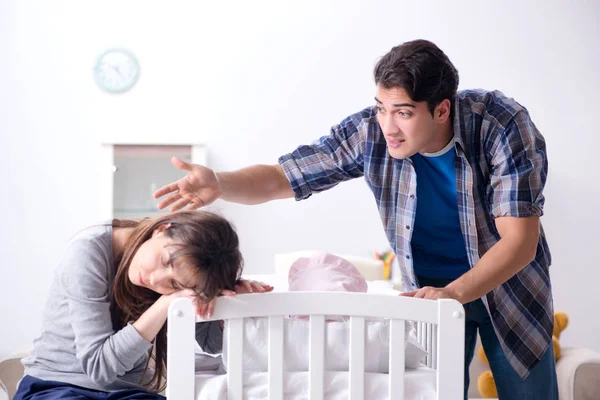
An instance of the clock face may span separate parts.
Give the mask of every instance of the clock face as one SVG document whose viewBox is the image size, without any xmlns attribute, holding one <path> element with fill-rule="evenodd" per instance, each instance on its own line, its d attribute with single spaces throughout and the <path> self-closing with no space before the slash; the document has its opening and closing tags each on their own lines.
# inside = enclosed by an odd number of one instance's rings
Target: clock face
<svg viewBox="0 0 600 400">
<path fill-rule="evenodd" d="M 106 52 L 99 57 L 94 68 L 94 77 L 99 87 L 105 91 L 111 93 L 122 93 L 127 91 L 133 87 L 138 79 L 140 71 L 139 65 L 135 57 L 129 51 L 122 49 L 113 49 Z"/>
</svg>

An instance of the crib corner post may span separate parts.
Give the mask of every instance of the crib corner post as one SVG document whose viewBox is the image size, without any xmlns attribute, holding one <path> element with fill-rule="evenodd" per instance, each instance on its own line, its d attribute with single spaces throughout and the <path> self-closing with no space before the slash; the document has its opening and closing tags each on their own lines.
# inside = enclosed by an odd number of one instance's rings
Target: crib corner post
<svg viewBox="0 0 600 400">
<path fill-rule="evenodd" d="M 438 352 L 437 359 L 438 363 L 437 376 L 437 400 L 455 400 L 464 398 L 464 357 L 465 311 L 463 306 L 458 301 L 451 299 L 438 300 L 438 324 L 437 347 Z"/>
<path fill-rule="evenodd" d="M 194 349 L 195 333 L 195 313 L 192 300 L 188 298 L 180 298 L 173 301 L 169 307 L 167 325 L 167 379 L 166 396 L 168 400 L 186 400 L 194 398 L 194 363 L 195 353 Z"/>
</svg>

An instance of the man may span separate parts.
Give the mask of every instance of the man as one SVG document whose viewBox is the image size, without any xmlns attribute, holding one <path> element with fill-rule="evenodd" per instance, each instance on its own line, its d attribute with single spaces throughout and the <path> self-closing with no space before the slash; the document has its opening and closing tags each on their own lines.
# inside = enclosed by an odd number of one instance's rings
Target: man
<svg viewBox="0 0 600 400">
<path fill-rule="evenodd" d="M 172 210 L 206 205 L 218 198 L 238 203 L 255 204 L 285 198 L 307 199 L 313 193 L 329 189 L 343 181 L 363 176 L 375 196 L 387 236 L 399 261 L 405 296 L 430 299 L 452 298 L 461 302 L 466 309 L 465 356 L 465 398 L 468 387 L 468 367 L 472 359 L 478 330 L 494 376 L 500 399 L 558 399 L 556 376 L 551 338 L 553 326 L 553 310 L 549 272 L 551 257 L 540 221 L 544 200 L 542 192 L 546 181 L 547 163 L 545 142 L 522 105 L 498 92 L 468 90 L 457 92 L 459 74 L 446 55 L 432 42 L 417 40 L 395 47 L 380 60 L 374 70 L 376 88 L 375 105 L 348 117 L 318 141 L 280 157 L 278 165 L 257 165 L 233 172 L 216 173 L 205 167 L 172 160 L 175 166 L 189 172 L 186 178 L 157 190 L 155 197 L 170 195 L 159 203 L 159 209 L 173 204 Z"/>
</svg>

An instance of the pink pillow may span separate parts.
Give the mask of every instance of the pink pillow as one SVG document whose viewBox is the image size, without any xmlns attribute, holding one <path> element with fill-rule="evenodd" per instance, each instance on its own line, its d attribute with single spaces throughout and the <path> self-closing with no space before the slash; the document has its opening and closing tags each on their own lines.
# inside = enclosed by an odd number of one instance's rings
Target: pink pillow
<svg viewBox="0 0 600 400">
<path fill-rule="evenodd" d="M 300 258 L 294 262 L 290 268 L 288 276 L 289 291 L 330 291 L 353 292 L 367 292 L 367 284 L 365 279 L 355 267 L 348 261 L 342 258 L 326 252 L 322 252 L 313 255 L 309 258 Z"/>
</svg>

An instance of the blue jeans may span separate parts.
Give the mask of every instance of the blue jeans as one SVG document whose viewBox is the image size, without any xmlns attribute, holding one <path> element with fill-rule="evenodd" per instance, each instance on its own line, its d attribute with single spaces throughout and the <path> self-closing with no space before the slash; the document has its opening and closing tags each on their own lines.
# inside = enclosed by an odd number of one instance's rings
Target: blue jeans
<svg viewBox="0 0 600 400">
<path fill-rule="evenodd" d="M 164 396 L 148 392 L 143 389 L 127 389 L 110 392 L 99 391 L 80 387 L 57 381 L 42 380 L 28 375 L 25 375 L 19 383 L 18 388 L 13 400 L 95 400 L 167 400 Z"/>
<path fill-rule="evenodd" d="M 482 300 L 478 299 L 464 305 L 466 315 L 465 334 L 465 399 L 468 399 L 467 393 L 469 385 L 469 367 L 474 355 L 478 330 L 484 350 L 488 359 L 500 400 L 558 400 L 558 391 L 553 346 L 551 344 L 539 363 L 532 369 L 526 379 L 522 380 L 509 363 L 501 347 L 495 332 L 488 312 Z M 418 277 L 420 286 L 444 287 L 452 280 Z"/>
</svg>

